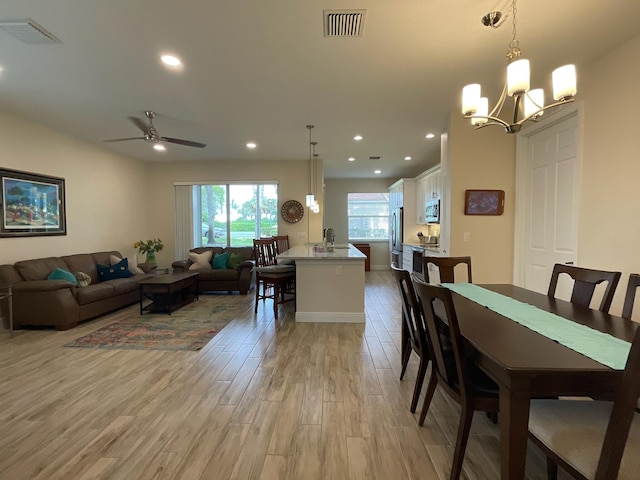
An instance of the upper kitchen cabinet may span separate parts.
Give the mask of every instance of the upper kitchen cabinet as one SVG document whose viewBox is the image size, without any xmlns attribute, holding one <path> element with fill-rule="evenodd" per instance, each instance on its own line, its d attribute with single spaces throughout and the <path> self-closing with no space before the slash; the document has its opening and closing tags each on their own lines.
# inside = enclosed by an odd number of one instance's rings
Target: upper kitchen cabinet
<svg viewBox="0 0 640 480">
<path fill-rule="evenodd" d="M 425 218 L 425 203 L 432 200 L 440 199 L 442 194 L 443 188 L 441 180 L 441 169 L 440 165 L 437 165 L 419 175 L 416 179 L 416 223 L 421 224 L 426 224 L 427 222 Z"/>
<path fill-rule="evenodd" d="M 415 197 L 416 193 L 415 186 L 416 183 L 414 179 L 402 178 L 389 187 L 389 192 L 390 210 L 401 207 L 404 207 L 404 219 L 413 218 L 414 214 Z"/>
</svg>

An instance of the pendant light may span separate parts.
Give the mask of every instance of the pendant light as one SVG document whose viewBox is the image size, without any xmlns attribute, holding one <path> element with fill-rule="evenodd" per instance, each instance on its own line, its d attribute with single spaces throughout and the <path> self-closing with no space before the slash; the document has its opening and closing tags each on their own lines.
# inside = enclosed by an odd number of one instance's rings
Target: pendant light
<svg viewBox="0 0 640 480">
<path fill-rule="evenodd" d="M 314 125 L 307 125 L 306 127 L 309 131 L 309 152 L 308 175 L 308 193 L 306 196 L 306 206 L 310 208 L 312 207 L 315 201 L 315 197 L 312 192 L 312 130 L 314 127 Z"/>
</svg>

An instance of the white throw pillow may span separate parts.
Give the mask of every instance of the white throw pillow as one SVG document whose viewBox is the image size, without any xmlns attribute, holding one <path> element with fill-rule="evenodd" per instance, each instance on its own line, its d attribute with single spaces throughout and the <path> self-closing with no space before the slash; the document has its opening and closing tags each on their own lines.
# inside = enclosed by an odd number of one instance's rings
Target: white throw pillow
<svg viewBox="0 0 640 480">
<path fill-rule="evenodd" d="M 137 258 L 137 254 L 134 254 L 127 257 L 128 263 L 128 267 L 129 271 L 133 274 L 144 274 L 145 272 L 137 266 L 138 262 Z M 114 255 L 110 255 L 110 263 L 112 267 L 123 259 Z"/>
<path fill-rule="evenodd" d="M 212 250 L 208 250 L 200 254 L 195 252 L 191 252 L 188 254 L 188 258 L 192 263 L 189 268 L 189 270 L 212 270 L 212 266 L 210 262 L 212 257 Z"/>
</svg>

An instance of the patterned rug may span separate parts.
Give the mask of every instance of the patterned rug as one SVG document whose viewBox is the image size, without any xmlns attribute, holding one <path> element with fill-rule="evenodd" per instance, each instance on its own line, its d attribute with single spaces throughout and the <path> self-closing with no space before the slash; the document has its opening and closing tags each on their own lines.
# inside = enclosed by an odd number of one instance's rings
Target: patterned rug
<svg viewBox="0 0 640 480">
<path fill-rule="evenodd" d="M 232 295 L 201 295 L 200 299 L 182 307 L 171 314 L 149 314 L 139 315 L 138 305 L 128 310 L 124 317 L 74 341 L 64 345 L 66 347 L 81 347 L 111 349 L 121 349 L 195 351 L 201 349 L 233 319 L 251 309 L 251 295 L 244 296 Z M 119 317 L 123 313 L 117 313 Z"/>
</svg>

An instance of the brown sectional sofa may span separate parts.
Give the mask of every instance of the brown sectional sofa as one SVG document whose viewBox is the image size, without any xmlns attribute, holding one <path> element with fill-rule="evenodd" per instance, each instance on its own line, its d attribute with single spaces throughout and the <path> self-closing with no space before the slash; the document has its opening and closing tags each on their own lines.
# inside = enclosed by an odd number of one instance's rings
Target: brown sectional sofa
<svg viewBox="0 0 640 480">
<path fill-rule="evenodd" d="M 230 293 L 236 291 L 245 296 L 255 283 L 255 275 L 252 270 L 256 263 L 253 260 L 253 247 L 197 247 L 189 251 L 201 254 L 208 250 L 212 250 L 212 259 L 216 254 L 226 252 L 240 254 L 243 260 L 238 269 L 223 269 L 197 270 L 199 274 L 198 278 L 199 292 L 205 292 L 226 291 Z M 193 262 L 188 259 L 186 260 L 177 261 L 172 264 L 174 272 L 179 272 L 188 271 Z"/>
<path fill-rule="evenodd" d="M 152 275 L 142 274 L 127 278 L 120 278 L 99 282 L 97 268 L 97 264 L 110 266 L 110 255 L 123 256 L 117 251 L 102 252 L 27 260 L 17 262 L 13 265 L 0 265 L 0 283 L 11 285 L 13 297 L 13 319 L 15 328 L 25 325 L 36 326 L 52 326 L 59 330 L 66 330 L 74 327 L 80 322 L 115 310 L 139 301 L 139 281 Z M 83 272 L 91 277 L 91 284 L 85 287 L 79 287 L 67 281 L 61 280 L 47 280 L 48 275 L 57 268 L 61 268 L 72 273 Z"/>
</svg>

